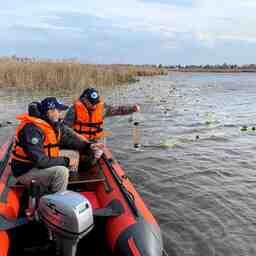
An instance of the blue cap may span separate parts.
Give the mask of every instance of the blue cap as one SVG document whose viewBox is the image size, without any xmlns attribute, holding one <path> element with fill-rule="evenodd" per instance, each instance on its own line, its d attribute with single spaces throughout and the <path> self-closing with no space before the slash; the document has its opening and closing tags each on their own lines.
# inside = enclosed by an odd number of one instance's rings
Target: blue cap
<svg viewBox="0 0 256 256">
<path fill-rule="evenodd" d="M 93 105 L 95 105 L 100 102 L 100 98 L 99 94 L 97 90 L 93 88 L 87 88 L 87 90 L 86 88 L 80 97 L 80 99 L 83 98 L 87 98 L 89 102 Z"/>
<path fill-rule="evenodd" d="M 42 113 L 46 113 L 49 110 L 57 109 L 61 111 L 65 110 L 69 107 L 63 104 L 63 103 L 59 101 L 54 97 L 48 97 L 43 100 L 42 100 L 40 105 L 40 109 Z"/>
</svg>

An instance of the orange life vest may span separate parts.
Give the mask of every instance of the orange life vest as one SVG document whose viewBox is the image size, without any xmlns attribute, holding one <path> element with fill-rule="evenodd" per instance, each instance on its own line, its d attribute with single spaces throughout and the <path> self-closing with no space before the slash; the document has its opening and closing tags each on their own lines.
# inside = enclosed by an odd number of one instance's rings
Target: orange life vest
<svg viewBox="0 0 256 256">
<path fill-rule="evenodd" d="M 21 121 L 19 125 L 16 129 L 15 143 L 14 148 L 12 155 L 13 159 L 25 162 L 32 162 L 32 161 L 27 154 L 21 145 L 19 139 L 19 133 L 23 128 L 24 126 L 28 124 L 32 124 L 39 128 L 43 131 L 45 138 L 43 144 L 45 154 L 50 157 L 55 157 L 59 156 L 59 151 L 60 131 L 58 135 L 57 136 L 52 126 L 42 119 L 30 116 L 28 114 L 25 114 L 17 116 L 17 119 Z"/>
<path fill-rule="evenodd" d="M 73 125 L 73 129 L 78 133 L 82 135 L 85 138 L 91 140 L 95 140 L 99 139 L 103 136 L 104 110 L 104 105 L 103 101 L 101 101 L 96 105 L 96 109 L 92 111 L 89 111 L 83 103 L 79 100 L 77 100 L 74 105 L 75 116 L 75 120 Z"/>
</svg>

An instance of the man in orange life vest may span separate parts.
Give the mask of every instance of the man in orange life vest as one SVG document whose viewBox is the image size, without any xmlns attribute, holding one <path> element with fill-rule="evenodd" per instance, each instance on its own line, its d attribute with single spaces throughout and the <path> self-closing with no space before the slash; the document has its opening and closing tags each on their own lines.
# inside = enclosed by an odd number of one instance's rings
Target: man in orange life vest
<svg viewBox="0 0 256 256">
<path fill-rule="evenodd" d="M 36 106 L 38 111 L 31 113 L 21 115 L 16 118 L 21 121 L 21 122 L 16 131 L 16 139 L 12 157 L 11 165 L 13 174 L 19 182 L 29 186 L 32 180 L 36 180 L 45 193 L 54 193 L 54 192 L 66 190 L 69 176 L 69 167 L 72 167 L 77 164 L 74 159 L 61 156 L 59 154 L 61 148 L 73 149 L 85 152 L 89 152 L 97 148 L 97 143 L 93 144 L 80 138 L 73 130 L 63 124 L 60 120 L 60 115 L 61 111 L 66 110 L 68 107 L 59 102 L 55 97 L 48 97 Z"/>
<path fill-rule="evenodd" d="M 80 97 L 69 109 L 64 119 L 64 123 L 74 129 L 78 133 L 82 135 L 86 139 L 92 141 L 96 141 L 103 137 L 104 137 L 103 125 L 104 121 L 104 117 L 110 116 L 121 115 L 125 115 L 140 111 L 140 107 L 136 104 L 127 106 L 121 106 L 115 107 L 104 104 L 103 100 L 101 99 L 97 90 L 93 88 L 86 88 Z"/>
</svg>

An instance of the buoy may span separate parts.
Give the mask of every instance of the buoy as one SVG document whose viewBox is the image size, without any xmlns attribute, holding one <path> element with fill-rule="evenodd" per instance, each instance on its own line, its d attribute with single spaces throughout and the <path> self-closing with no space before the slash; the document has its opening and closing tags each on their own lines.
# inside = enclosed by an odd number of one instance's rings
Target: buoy
<svg viewBox="0 0 256 256">
<path fill-rule="evenodd" d="M 247 126 L 245 124 L 243 127 L 242 125 L 241 131 L 247 131 Z"/>
<path fill-rule="evenodd" d="M 139 127 L 139 123 L 140 122 L 136 121 L 132 124 L 134 124 L 133 129 L 133 142 L 134 148 L 139 148 L 140 146 L 140 140 Z"/>
</svg>

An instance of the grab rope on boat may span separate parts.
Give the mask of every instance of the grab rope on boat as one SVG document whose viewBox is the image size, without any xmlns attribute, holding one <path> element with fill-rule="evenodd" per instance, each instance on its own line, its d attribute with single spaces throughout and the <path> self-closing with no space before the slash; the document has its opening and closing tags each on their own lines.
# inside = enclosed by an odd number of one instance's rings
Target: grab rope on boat
<svg viewBox="0 0 256 256">
<path fill-rule="evenodd" d="M 130 207 L 134 214 L 136 218 L 140 216 L 139 212 L 135 204 L 135 198 L 133 194 L 124 186 L 123 181 L 118 175 L 114 169 L 112 163 L 113 159 L 107 159 L 107 157 L 103 154 L 102 158 L 103 158 L 108 167 L 109 168 L 112 175 L 118 184 L 121 191 L 123 195 Z"/>
<path fill-rule="evenodd" d="M 110 169 L 113 176 L 120 186 L 120 188 L 125 197 L 129 204 L 136 216 L 137 217 L 139 217 L 139 213 L 137 208 L 135 204 L 135 198 L 133 194 L 128 190 L 127 190 L 123 184 L 123 182 L 118 175 L 114 169 L 112 165 L 112 159 L 107 159 L 107 158 L 104 154 L 102 157 Z M 157 236 L 151 229 L 150 231 L 160 244 L 162 244 L 161 240 Z M 168 252 L 163 248 L 162 249 L 163 255 L 165 256 L 169 256 Z"/>
</svg>

